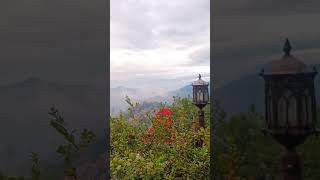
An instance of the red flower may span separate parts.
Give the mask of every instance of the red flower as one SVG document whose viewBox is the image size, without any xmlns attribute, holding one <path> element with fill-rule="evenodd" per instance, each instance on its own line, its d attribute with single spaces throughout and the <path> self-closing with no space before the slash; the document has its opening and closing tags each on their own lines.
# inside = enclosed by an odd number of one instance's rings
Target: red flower
<svg viewBox="0 0 320 180">
<path fill-rule="evenodd" d="M 166 145 L 171 144 L 172 144 L 172 140 L 170 139 L 166 139 L 164 142 L 164 144 L 168 144 Z"/>
<path fill-rule="evenodd" d="M 165 136 L 170 136 L 163 139 L 164 138 L 156 138 L 158 139 L 157 142 L 158 144 L 162 143 L 167 144 L 171 144 L 175 138 L 175 133 L 173 132 L 169 132 L 173 130 L 171 126 L 172 126 L 173 122 L 170 116 L 171 115 L 173 114 L 169 108 L 168 107 L 164 107 L 157 111 L 156 114 L 156 118 L 154 122 L 153 123 L 153 127 L 148 128 L 148 136 L 145 141 L 145 143 L 153 143 L 154 139 L 155 130 L 154 127 L 157 127 L 162 126 L 161 128 L 164 130 L 160 130 L 160 133 L 165 133 L 169 135 Z M 168 134 L 168 133 L 171 133 L 171 136 Z M 161 123 L 165 122 L 164 123 L 164 124 Z"/>
<path fill-rule="evenodd" d="M 148 129 L 148 135 L 147 136 L 143 135 L 142 139 L 145 144 L 151 144 L 153 142 L 154 138 L 154 132 L 155 132 L 153 127 L 149 128 Z"/>
<path fill-rule="evenodd" d="M 154 128 L 152 127 L 151 128 L 150 127 L 148 131 L 149 135 L 150 136 L 154 136 Z"/>
<path fill-rule="evenodd" d="M 168 118 L 165 123 L 164 127 L 166 127 L 172 124 L 172 120 L 169 118 Z"/>
<path fill-rule="evenodd" d="M 172 113 L 169 108 L 165 107 L 163 107 L 157 114 L 157 115 L 161 115 L 166 116 L 172 115 Z"/>
</svg>

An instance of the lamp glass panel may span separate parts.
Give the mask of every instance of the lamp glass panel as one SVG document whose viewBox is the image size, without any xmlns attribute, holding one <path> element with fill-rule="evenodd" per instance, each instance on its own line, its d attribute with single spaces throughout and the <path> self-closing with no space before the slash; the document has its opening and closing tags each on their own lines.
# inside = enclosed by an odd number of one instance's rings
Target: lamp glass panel
<svg viewBox="0 0 320 180">
<path fill-rule="evenodd" d="M 193 87 L 193 102 L 195 102 L 196 104 L 197 100 L 197 96 L 196 91 L 197 93 L 197 87 Z"/>
<path fill-rule="evenodd" d="M 205 93 L 205 102 L 207 103 L 209 100 L 208 88 L 207 90 L 206 88 Z"/>
<path fill-rule="evenodd" d="M 280 99 L 278 103 L 278 126 L 284 127 L 286 125 L 287 115 L 286 110 L 287 112 L 287 106 L 286 101 L 283 97 L 281 98 Z"/>
<path fill-rule="evenodd" d="M 274 118 L 273 103 L 272 92 L 271 88 L 268 88 L 268 92 L 267 96 L 268 94 L 267 101 L 267 117 L 268 115 L 267 123 L 268 127 L 272 126 L 274 123 Z"/>
<path fill-rule="evenodd" d="M 301 118 L 302 126 L 306 127 L 307 125 L 307 117 L 308 119 L 307 112 L 308 112 L 307 109 L 307 103 L 306 103 L 307 101 L 306 96 L 303 96 L 301 99 L 301 109 L 302 107 L 301 114 Z"/>
<path fill-rule="evenodd" d="M 203 93 L 201 89 L 198 89 L 197 96 L 197 101 L 198 103 L 202 103 L 203 101 Z"/>
<path fill-rule="evenodd" d="M 298 126 L 299 122 L 298 124 L 297 111 L 297 101 L 295 97 L 293 96 L 292 95 L 289 99 L 288 115 L 288 119 L 290 127 L 291 126 Z"/>
<path fill-rule="evenodd" d="M 271 96 L 269 96 L 269 103 L 268 101 L 269 105 L 268 112 L 269 110 L 268 114 L 268 118 L 267 120 L 268 122 L 267 121 L 268 126 L 272 125 L 274 122 L 274 117 L 273 119 L 274 116 L 273 111 L 274 113 L 273 108 L 273 100 Z"/>
<path fill-rule="evenodd" d="M 306 120 L 307 126 L 311 126 L 313 118 L 312 107 L 312 100 L 310 96 L 307 96 L 307 106 L 308 118 Z"/>
</svg>

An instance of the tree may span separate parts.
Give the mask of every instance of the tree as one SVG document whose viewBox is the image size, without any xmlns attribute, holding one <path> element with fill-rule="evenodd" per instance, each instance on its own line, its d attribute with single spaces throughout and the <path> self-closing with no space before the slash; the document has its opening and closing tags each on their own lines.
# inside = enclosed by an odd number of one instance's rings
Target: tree
<svg viewBox="0 0 320 180">
<path fill-rule="evenodd" d="M 51 127 L 52 127 L 61 135 L 62 135 L 65 141 L 65 144 L 58 146 L 57 150 L 56 151 L 58 154 L 64 158 L 65 166 L 65 176 L 71 179 L 78 179 L 75 164 L 73 160 L 77 158 L 82 149 L 83 149 L 87 148 L 90 143 L 91 143 L 95 136 L 95 134 L 91 131 L 87 129 L 83 129 L 80 134 L 77 134 L 78 130 L 74 129 L 70 130 L 67 127 L 67 125 L 64 119 L 55 107 L 52 107 L 50 110 L 49 114 L 50 114 L 52 118 L 50 122 Z"/>
</svg>

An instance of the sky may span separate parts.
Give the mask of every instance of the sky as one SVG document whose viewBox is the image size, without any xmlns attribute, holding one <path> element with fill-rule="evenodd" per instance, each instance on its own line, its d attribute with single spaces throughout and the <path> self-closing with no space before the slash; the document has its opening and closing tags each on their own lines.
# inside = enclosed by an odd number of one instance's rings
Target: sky
<svg viewBox="0 0 320 180">
<path fill-rule="evenodd" d="M 165 89 L 173 89 L 192 82 L 200 72 L 207 76 L 210 71 L 214 74 L 213 87 L 218 87 L 249 73 L 254 73 L 267 62 L 282 55 L 282 46 L 284 42 L 284 38 L 288 37 L 293 48 L 292 53 L 308 64 L 319 62 L 320 24 L 316 22 L 320 19 L 320 1 L 316 0 L 217 0 L 211 1 L 213 5 L 212 29 L 213 43 L 209 43 L 210 31 L 209 24 L 209 0 L 111 0 L 111 35 L 111 85 L 115 86 L 122 85 L 132 87 L 150 86 Z M 12 0 L 0 0 L 0 85 L 23 80 L 29 77 L 38 77 L 45 80 L 75 82 L 95 82 L 101 84 L 107 83 L 106 50 L 106 0 L 32 0 L 28 1 Z M 213 59 L 210 59 L 214 69 L 209 70 L 210 45 L 212 49 Z"/>
<path fill-rule="evenodd" d="M 214 84 L 215 87 L 220 87 L 242 76 L 249 74 L 259 73 L 261 68 L 267 63 L 273 60 L 281 58 L 283 54 L 282 47 L 286 38 L 289 38 L 292 48 L 292 54 L 307 64 L 311 64 L 320 63 L 320 33 L 320 24 L 316 22 L 320 19 L 320 1 L 314 0 L 307 0 L 303 1 L 295 0 L 283 0 L 279 1 L 275 0 L 215 0 L 213 3 L 213 29 L 212 31 L 213 41 L 211 45 L 213 56 L 212 62 L 214 67 L 211 71 L 215 75 Z"/>
<path fill-rule="evenodd" d="M 30 77 L 34 77 L 49 81 L 77 83 L 87 83 L 106 84 L 107 71 L 106 40 L 106 0 L 30 0 L 26 1 L 16 0 L 0 0 L 0 85 L 21 81 Z"/>
<path fill-rule="evenodd" d="M 210 66 L 210 0 L 140 0 L 111 0 L 110 39 L 111 46 L 110 51 L 111 65 L 110 69 L 111 87 L 123 86 L 127 87 L 145 89 L 152 91 L 168 91 L 177 89 L 189 84 L 196 80 L 200 72 L 205 80 L 209 80 Z"/>
</svg>

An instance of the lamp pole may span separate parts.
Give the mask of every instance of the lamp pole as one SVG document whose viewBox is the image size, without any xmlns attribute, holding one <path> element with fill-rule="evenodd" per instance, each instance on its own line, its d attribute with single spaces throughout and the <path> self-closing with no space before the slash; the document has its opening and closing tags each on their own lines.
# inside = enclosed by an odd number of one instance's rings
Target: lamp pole
<svg viewBox="0 0 320 180">
<path fill-rule="evenodd" d="M 204 128 L 205 128 L 204 111 L 201 109 L 199 109 L 198 113 L 199 125 L 200 129 L 201 127 Z"/>
<path fill-rule="evenodd" d="M 280 168 L 283 180 L 302 180 L 302 170 L 300 157 L 297 153 L 295 149 L 288 149 L 286 148 L 284 153 L 281 158 L 281 163 Z"/>
</svg>

